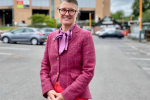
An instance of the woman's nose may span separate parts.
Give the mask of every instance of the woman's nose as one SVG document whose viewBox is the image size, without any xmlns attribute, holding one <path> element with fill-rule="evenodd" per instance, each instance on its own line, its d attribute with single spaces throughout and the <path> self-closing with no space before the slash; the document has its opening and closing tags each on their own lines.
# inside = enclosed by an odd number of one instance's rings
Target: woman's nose
<svg viewBox="0 0 150 100">
<path fill-rule="evenodd" d="M 65 15 L 69 15 L 69 11 L 67 11 Z"/>
</svg>

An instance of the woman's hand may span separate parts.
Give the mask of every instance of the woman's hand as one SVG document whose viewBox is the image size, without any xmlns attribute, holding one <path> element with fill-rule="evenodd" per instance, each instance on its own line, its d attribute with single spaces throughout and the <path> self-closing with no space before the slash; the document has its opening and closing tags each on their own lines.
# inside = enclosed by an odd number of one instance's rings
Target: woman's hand
<svg viewBox="0 0 150 100">
<path fill-rule="evenodd" d="M 56 98 L 55 94 L 56 94 L 55 90 L 51 90 L 47 92 L 48 100 L 56 100 Z"/>
<path fill-rule="evenodd" d="M 55 94 L 56 98 L 55 100 L 65 100 L 62 95 L 61 93 L 57 93 Z"/>
</svg>

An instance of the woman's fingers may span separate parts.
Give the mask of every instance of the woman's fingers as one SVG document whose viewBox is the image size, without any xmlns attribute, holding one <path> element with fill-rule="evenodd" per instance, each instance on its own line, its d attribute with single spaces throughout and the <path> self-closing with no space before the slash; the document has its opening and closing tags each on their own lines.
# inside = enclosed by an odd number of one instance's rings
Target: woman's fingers
<svg viewBox="0 0 150 100">
<path fill-rule="evenodd" d="M 48 99 L 49 100 L 51 100 L 49 96 Z"/>
<path fill-rule="evenodd" d="M 56 99 L 54 95 L 52 93 L 50 96 L 51 100 L 55 100 Z"/>
</svg>

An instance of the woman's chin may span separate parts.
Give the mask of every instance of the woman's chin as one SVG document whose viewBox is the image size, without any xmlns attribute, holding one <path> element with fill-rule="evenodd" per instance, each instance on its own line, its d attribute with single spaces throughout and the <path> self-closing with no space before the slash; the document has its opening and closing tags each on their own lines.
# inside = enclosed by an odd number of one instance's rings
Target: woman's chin
<svg viewBox="0 0 150 100">
<path fill-rule="evenodd" d="M 72 23 L 66 22 L 61 24 L 65 25 L 68 26 L 68 25 L 72 25 Z"/>
</svg>

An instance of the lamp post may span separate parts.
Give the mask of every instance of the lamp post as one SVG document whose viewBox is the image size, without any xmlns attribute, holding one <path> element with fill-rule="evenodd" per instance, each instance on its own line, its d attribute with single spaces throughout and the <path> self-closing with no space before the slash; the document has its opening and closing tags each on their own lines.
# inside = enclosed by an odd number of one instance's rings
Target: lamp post
<svg viewBox="0 0 150 100">
<path fill-rule="evenodd" d="M 140 33 L 139 38 L 139 42 L 141 42 L 141 38 L 142 28 L 142 0 L 140 0 L 139 4 L 140 3 L 139 7 L 140 5 L 139 14 L 139 29 Z"/>
<path fill-rule="evenodd" d="M 89 26 L 91 29 L 91 11 L 89 14 Z"/>
</svg>

